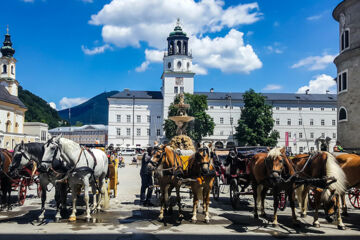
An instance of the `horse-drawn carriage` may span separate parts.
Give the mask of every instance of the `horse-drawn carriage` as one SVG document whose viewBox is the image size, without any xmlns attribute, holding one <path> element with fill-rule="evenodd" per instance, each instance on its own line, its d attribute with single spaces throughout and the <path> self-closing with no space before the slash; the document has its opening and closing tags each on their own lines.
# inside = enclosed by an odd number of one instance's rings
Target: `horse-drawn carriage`
<svg viewBox="0 0 360 240">
<path fill-rule="evenodd" d="M 216 171 L 216 177 L 214 181 L 213 190 L 212 188 L 213 197 L 216 201 L 219 198 L 222 186 L 229 185 L 230 199 L 231 204 L 234 209 L 238 209 L 240 205 L 240 197 L 247 195 L 252 195 L 252 190 L 249 186 L 251 182 L 250 181 L 250 177 L 249 166 L 250 160 L 255 154 L 259 153 L 263 153 L 268 151 L 268 147 L 258 146 L 253 147 L 252 146 L 248 146 L 244 147 L 238 147 L 234 149 L 219 149 L 215 150 L 214 158 L 214 162 Z M 284 210 L 286 205 L 286 201 L 284 192 L 281 192 L 279 206 L 279 210 Z"/>
</svg>

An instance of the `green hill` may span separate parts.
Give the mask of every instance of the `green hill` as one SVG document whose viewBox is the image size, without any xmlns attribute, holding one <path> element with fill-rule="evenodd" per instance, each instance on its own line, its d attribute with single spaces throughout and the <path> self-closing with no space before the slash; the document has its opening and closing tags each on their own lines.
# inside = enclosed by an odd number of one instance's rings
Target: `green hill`
<svg viewBox="0 0 360 240">
<path fill-rule="evenodd" d="M 49 124 L 49 129 L 57 127 L 63 122 L 58 113 L 55 109 L 51 108 L 49 104 L 46 101 L 27 90 L 25 90 L 19 85 L 18 91 L 18 95 L 19 99 L 23 102 L 28 109 L 25 114 L 25 122 L 41 122 Z"/>
<path fill-rule="evenodd" d="M 117 91 L 112 91 L 110 92 L 105 92 L 98 95 L 81 104 L 70 109 L 71 115 L 71 125 L 75 125 L 78 121 L 84 124 L 101 124 L 108 125 L 108 102 L 107 98 L 119 92 Z M 61 118 L 69 121 L 69 109 L 65 109 L 58 112 Z"/>
</svg>

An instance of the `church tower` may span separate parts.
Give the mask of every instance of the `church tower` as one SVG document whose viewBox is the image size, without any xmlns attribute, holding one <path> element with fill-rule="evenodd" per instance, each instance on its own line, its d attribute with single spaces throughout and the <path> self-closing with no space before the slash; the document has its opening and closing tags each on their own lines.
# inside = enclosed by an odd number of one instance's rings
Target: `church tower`
<svg viewBox="0 0 360 240">
<path fill-rule="evenodd" d="M 5 36 L 5 41 L 4 39 L 3 45 L 0 49 L 2 55 L 0 59 L 0 84 L 4 86 L 8 91 L 11 95 L 18 96 L 18 82 L 16 79 L 16 60 L 13 56 L 15 52 L 15 51 L 12 46 L 11 37 L 9 33 L 9 29 L 7 27 L 7 32 Z"/>
<path fill-rule="evenodd" d="M 182 29 L 180 25 L 180 20 L 178 19 L 174 31 L 170 33 L 167 39 L 168 44 L 167 51 L 164 55 L 163 64 L 162 84 L 163 104 L 163 118 L 167 120 L 168 112 L 168 108 L 173 101 L 176 95 L 180 93 L 189 93 L 193 94 L 194 90 L 194 77 L 195 73 L 192 70 L 192 56 L 190 52 L 188 43 L 189 39 L 186 34 Z"/>
</svg>

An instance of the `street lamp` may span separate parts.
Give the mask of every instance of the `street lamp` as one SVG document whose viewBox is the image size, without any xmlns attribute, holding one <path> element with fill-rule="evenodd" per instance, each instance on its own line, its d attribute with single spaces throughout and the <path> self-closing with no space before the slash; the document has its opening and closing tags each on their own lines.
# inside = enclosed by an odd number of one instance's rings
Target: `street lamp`
<svg viewBox="0 0 360 240">
<path fill-rule="evenodd" d="M 233 128 L 233 122 L 231 108 L 232 110 L 232 98 L 230 94 L 227 94 L 225 98 L 225 99 L 229 100 L 229 104 L 230 108 L 229 109 L 230 117 L 231 133 L 232 140 L 234 143 Z"/>
</svg>

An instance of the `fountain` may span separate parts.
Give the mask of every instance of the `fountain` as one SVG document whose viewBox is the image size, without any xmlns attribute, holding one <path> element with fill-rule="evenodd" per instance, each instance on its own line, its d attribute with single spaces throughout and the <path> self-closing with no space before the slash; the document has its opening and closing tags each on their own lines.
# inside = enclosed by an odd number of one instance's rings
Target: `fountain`
<svg viewBox="0 0 360 240">
<path fill-rule="evenodd" d="M 179 93 L 180 102 L 174 106 L 178 108 L 177 115 L 175 116 L 169 117 L 170 120 L 174 121 L 177 127 L 176 134 L 171 140 L 169 144 L 174 150 L 179 150 L 184 153 L 188 151 L 194 152 L 195 150 L 192 140 L 187 134 L 186 129 L 188 125 L 188 123 L 194 120 L 194 117 L 188 116 L 186 112 L 189 108 L 189 104 L 185 104 L 184 101 L 184 93 Z"/>
</svg>

